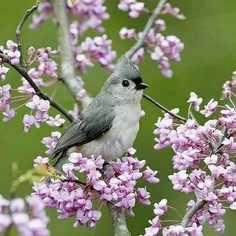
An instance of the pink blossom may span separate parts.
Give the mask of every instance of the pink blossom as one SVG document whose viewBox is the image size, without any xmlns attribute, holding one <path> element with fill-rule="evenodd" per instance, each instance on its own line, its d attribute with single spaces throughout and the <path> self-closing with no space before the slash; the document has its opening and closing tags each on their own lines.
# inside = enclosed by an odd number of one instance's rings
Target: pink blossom
<svg viewBox="0 0 236 236">
<path fill-rule="evenodd" d="M 83 54 L 77 54 L 76 57 L 76 66 L 79 71 L 84 74 L 87 72 L 86 68 L 87 66 L 92 67 L 94 64 Z"/>
<path fill-rule="evenodd" d="M 28 82 L 26 79 L 22 78 L 21 80 L 22 82 L 22 86 L 18 87 L 17 89 L 19 93 L 34 94 L 35 94 L 35 90 L 32 87 Z M 42 79 L 40 78 L 36 79 L 32 79 L 38 87 L 40 87 L 44 84 Z"/>
<path fill-rule="evenodd" d="M 87 30 L 91 28 L 99 32 L 104 32 L 104 28 L 102 27 L 102 23 L 104 20 L 108 20 L 110 17 L 108 13 L 106 12 L 107 8 L 103 5 L 105 1 L 101 0 L 92 0 L 87 1 L 83 0 L 79 0 L 74 3 L 76 4 L 71 4 L 71 1 L 67 1 L 67 5 L 69 10 L 69 13 L 72 15 L 80 18 L 80 24 L 76 26 L 78 26 L 78 31 L 79 31 L 77 35 L 81 35 Z M 75 37 L 74 41 L 78 41 Z"/>
<path fill-rule="evenodd" d="M 9 203 L 9 208 L 6 208 L 0 211 L 0 232 L 4 232 L 9 225 L 16 228 L 20 236 L 21 235 L 28 235 L 43 236 L 47 236 L 50 234 L 47 228 L 47 225 L 49 220 L 45 213 L 44 209 L 44 205 L 39 197 L 35 196 L 29 196 L 24 200 L 21 198 L 14 198 L 9 201 L 5 200 Z"/>
<path fill-rule="evenodd" d="M 50 155 L 52 154 L 55 147 L 57 143 L 59 138 L 61 137 L 61 133 L 59 132 L 52 132 L 50 137 L 44 137 L 42 141 L 40 142 L 43 144 L 49 149 L 45 151 L 45 154 Z"/>
<path fill-rule="evenodd" d="M 134 3 L 130 5 L 130 9 L 131 11 L 129 12 L 129 16 L 133 18 L 137 18 L 142 12 L 144 8 L 144 3 L 142 2 L 137 2 L 135 3 Z"/>
<path fill-rule="evenodd" d="M 198 98 L 197 94 L 193 92 L 191 92 L 190 95 L 190 97 L 188 101 L 186 102 L 189 102 L 193 107 L 196 111 L 199 111 L 199 107 L 203 100 L 202 98 Z"/>
<path fill-rule="evenodd" d="M 9 108 L 10 107 L 11 91 L 11 87 L 8 83 L 7 85 L 5 85 L 2 87 L 0 87 L 0 112 L 5 110 Z"/>
<path fill-rule="evenodd" d="M 36 29 L 42 26 L 45 20 L 48 19 L 53 12 L 53 5 L 50 1 L 46 0 L 41 2 L 40 1 L 38 8 L 39 15 L 34 14 L 32 18 L 32 22 L 30 26 L 32 29 Z"/>
<path fill-rule="evenodd" d="M 40 103 L 40 98 L 36 95 L 34 95 L 31 101 L 26 104 L 26 108 L 27 107 L 33 110 L 37 110 Z"/>
<path fill-rule="evenodd" d="M 3 50 L 3 52 L 7 55 L 9 60 L 12 65 L 17 65 L 19 63 L 20 55 L 20 51 L 18 51 L 18 45 L 11 40 L 8 40 L 7 42 L 7 46 L 8 50 Z"/>
<path fill-rule="evenodd" d="M 182 170 L 177 173 L 173 173 L 175 174 L 171 175 L 168 177 L 171 181 L 173 185 L 173 189 L 176 190 L 181 190 L 185 192 L 188 192 L 188 173 L 187 175 L 186 170 Z"/>
<path fill-rule="evenodd" d="M 157 235 L 159 231 L 160 231 L 162 227 L 161 222 L 158 216 L 156 216 L 153 220 L 149 220 L 149 222 L 151 225 L 150 227 L 146 228 L 145 227 L 145 232 L 144 236 L 153 236 Z"/>
<path fill-rule="evenodd" d="M 16 116 L 16 110 L 14 109 L 10 109 L 10 105 L 7 105 L 5 111 L 4 113 L 3 111 L 3 115 L 6 117 L 3 118 L 3 122 L 6 122 L 10 120 L 14 117 Z"/>
<path fill-rule="evenodd" d="M 119 34 L 121 39 L 135 39 L 137 36 L 137 32 L 136 34 L 135 29 L 131 28 L 133 29 L 129 29 L 125 27 L 124 27 L 120 30 Z"/>
<path fill-rule="evenodd" d="M 140 202 L 141 203 L 145 205 L 150 205 L 151 203 L 149 199 L 150 197 L 150 192 L 149 194 L 146 190 L 146 188 L 138 188 L 137 191 L 137 197 Z"/>
<path fill-rule="evenodd" d="M 186 17 L 182 14 L 180 14 L 180 9 L 176 7 L 171 7 L 173 6 L 169 3 L 166 3 L 164 6 L 164 8 L 162 12 L 164 14 L 169 14 L 179 19 L 184 20 Z"/>
<path fill-rule="evenodd" d="M 143 173 L 143 178 L 149 182 L 153 184 L 158 183 L 159 181 L 159 179 L 154 176 L 157 174 L 157 171 L 154 171 L 152 170 L 147 166 L 145 171 Z"/>
<path fill-rule="evenodd" d="M 30 127 L 35 123 L 35 117 L 32 115 L 25 115 L 23 119 L 24 128 L 24 132 L 27 133 L 28 132 Z"/>
<path fill-rule="evenodd" d="M 168 44 L 168 46 L 164 44 L 162 47 L 163 51 L 167 54 L 170 59 L 174 61 L 180 61 L 180 52 L 184 49 L 184 45 L 179 38 L 174 35 L 170 35 L 166 37 L 166 40 Z"/>
<path fill-rule="evenodd" d="M 223 89 L 222 93 L 224 98 L 228 99 L 229 98 L 231 97 L 232 93 L 232 89 L 233 85 L 231 81 L 226 81 L 223 85 L 222 87 Z"/>
<path fill-rule="evenodd" d="M 170 68 L 170 65 L 168 57 L 165 57 L 164 55 L 160 61 L 159 65 L 158 66 L 161 71 L 162 75 L 168 78 L 171 78 L 173 76 L 173 72 Z"/>
<path fill-rule="evenodd" d="M 165 31 L 166 29 L 166 25 L 165 21 L 161 19 L 157 19 L 155 22 L 155 27 L 157 31 L 162 32 L 160 31 Z"/>
<path fill-rule="evenodd" d="M 236 150 L 236 143 L 233 137 L 228 138 L 230 139 L 226 138 L 222 141 L 222 145 L 223 143 L 225 145 L 227 149 L 232 150 Z"/>
<path fill-rule="evenodd" d="M 40 127 L 40 123 L 46 121 L 48 118 L 48 111 L 50 107 L 50 102 L 47 100 L 41 99 L 36 95 L 34 95 L 31 101 L 26 104 L 27 107 L 33 110 L 35 110 L 34 123 L 37 129 L 38 128 Z M 26 132 L 28 131 L 29 125 L 27 122 L 30 121 L 30 123 L 32 122 L 32 118 L 31 116 L 24 119 L 26 119 L 25 123 L 24 120 L 23 123 L 27 125 L 25 126 L 28 127 Z"/>
<path fill-rule="evenodd" d="M 236 211 L 236 202 L 234 202 L 230 205 L 230 209 L 231 209 L 235 211 Z"/>
<path fill-rule="evenodd" d="M 56 62 L 52 60 L 48 60 L 47 62 L 41 62 L 38 69 L 39 69 L 39 71 L 43 74 L 45 74 L 53 77 L 57 77 L 58 75 L 56 71 L 57 69 L 57 64 Z"/>
<path fill-rule="evenodd" d="M 10 211 L 15 213 L 17 212 L 21 212 L 23 211 L 25 207 L 25 203 L 23 199 L 19 198 L 14 198 L 16 199 L 11 200 L 9 208 L 10 208 Z"/>
<path fill-rule="evenodd" d="M 110 71 L 114 69 L 114 66 L 112 64 L 113 61 L 116 57 L 116 52 L 112 50 L 111 46 L 112 42 L 111 40 L 107 40 L 107 36 L 103 35 L 102 37 L 98 36 L 93 39 L 87 37 L 84 42 L 81 43 L 81 46 L 77 47 L 76 51 L 77 51 L 76 61 L 78 62 L 77 68 L 83 73 L 87 72 L 86 71 L 86 66 L 93 66 L 93 65 L 91 61 L 93 59 L 98 60 L 101 66 L 106 68 L 109 72 Z M 84 54 L 84 53 L 88 53 L 90 59 L 87 58 Z"/>
<path fill-rule="evenodd" d="M 9 71 L 9 68 L 6 67 L 2 65 L 0 65 L 0 76 L 2 80 L 5 80 L 7 72 Z"/>
<path fill-rule="evenodd" d="M 144 48 L 140 48 L 132 57 L 132 59 L 131 57 L 132 62 L 139 64 L 139 63 L 143 62 L 144 58 L 144 52 L 145 54 Z"/>
<path fill-rule="evenodd" d="M 218 160 L 218 159 L 217 155 L 216 155 L 212 154 L 214 155 L 208 156 L 204 159 L 204 162 L 208 165 L 212 164 L 216 164 Z"/>
<path fill-rule="evenodd" d="M 217 101 L 214 101 L 214 99 L 211 99 L 208 103 L 208 104 L 204 106 L 205 109 L 200 111 L 200 113 L 204 115 L 205 117 L 209 117 L 211 115 L 216 112 L 217 107 L 218 103 Z"/>
<path fill-rule="evenodd" d="M 42 26 L 44 22 L 43 16 L 41 15 L 37 16 L 39 15 L 33 15 L 32 18 L 32 22 L 30 26 L 30 28 L 35 29 L 36 29 Z"/>
<path fill-rule="evenodd" d="M 167 236 L 171 235 L 176 236 L 186 236 L 184 227 L 180 225 L 172 225 L 169 227 L 164 228 L 162 232 L 163 236 Z"/>
<path fill-rule="evenodd" d="M 49 126 L 54 127 L 60 127 L 65 123 L 65 119 L 60 118 L 60 114 L 57 114 L 55 118 L 51 117 L 50 116 L 46 122 Z"/>
<path fill-rule="evenodd" d="M 2 232 L 7 228 L 8 228 L 11 223 L 11 217 L 9 215 L 5 214 L 0 214 L 0 232 Z"/>
<path fill-rule="evenodd" d="M 18 49 L 18 45 L 11 40 L 8 40 L 6 44 L 8 49 L 12 51 L 16 51 Z"/>
<path fill-rule="evenodd" d="M 36 51 L 34 47 L 32 46 L 28 48 L 27 52 L 28 56 L 30 56 L 31 57 L 34 53 Z"/>
<path fill-rule="evenodd" d="M 192 226 L 186 228 L 186 232 L 187 231 L 189 236 L 203 236 L 202 229 L 203 231 L 203 226 L 201 225 L 198 226 L 196 223 L 193 223 Z"/>
<path fill-rule="evenodd" d="M 49 163 L 49 158 L 44 158 L 40 156 L 39 156 L 34 159 L 34 163 L 33 167 L 36 168 L 41 165 L 48 165 Z"/>
<path fill-rule="evenodd" d="M 120 3 L 118 4 L 118 8 L 123 11 L 129 11 L 131 5 L 137 2 L 135 1 L 137 0 L 120 0 Z"/>
<path fill-rule="evenodd" d="M 162 199 L 159 203 L 155 203 L 154 206 L 155 209 L 154 210 L 155 215 L 158 216 L 162 216 L 168 209 L 167 203 L 167 199 Z"/>
<path fill-rule="evenodd" d="M 156 46 L 154 50 L 155 51 L 151 53 L 151 58 L 154 60 L 158 61 L 163 57 L 164 53 L 159 46 Z"/>
</svg>

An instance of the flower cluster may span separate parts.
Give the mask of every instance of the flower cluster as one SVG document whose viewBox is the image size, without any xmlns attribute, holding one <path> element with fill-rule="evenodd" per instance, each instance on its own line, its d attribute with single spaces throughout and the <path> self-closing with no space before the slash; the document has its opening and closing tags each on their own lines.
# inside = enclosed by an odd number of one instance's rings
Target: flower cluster
<svg viewBox="0 0 236 236">
<path fill-rule="evenodd" d="M 35 196 L 29 196 L 24 200 L 21 198 L 15 198 L 11 200 L 7 200 L 0 195 L 0 232 L 4 232 L 8 227 L 12 226 L 16 227 L 16 228 L 20 236 L 21 235 L 47 236 L 50 234 L 47 228 L 47 225 L 49 220 L 45 213 L 44 209 L 44 205 L 42 201 L 39 197 Z M 28 209 L 29 213 L 26 213 Z"/>
<path fill-rule="evenodd" d="M 52 154 L 55 147 L 58 141 L 61 136 L 61 133 L 59 132 L 52 132 L 50 137 L 44 137 L 42 141 L 40 142 L 43 144 L 49 149 L 45 151 L 45 154 L 50 156 Z"/>
<path fill-rule="evenodd" d="M 2 63 L 1 65 L 1 58 L 0 60 L 0 78 L 3 80 L 1 81 L 5 80 L 6 76 L 7 72 L 8 74 L 9 68 L 5 67 Z"/>
<path fill-rule="evenodd" d="M 57 63 L 51 58 L 58 52 L 54 50 L 53 51 L 50 47 L 44 48 L 40 48 L 36 50 L 35 49 L 34 47 L 30 47 L 27 51 L 28 56 L 27 65 L 31 65 L 36 63 L 40 63 L 39 64 L 37 68 L 33 67 L 29 69 L 27 73 L 28 73 L 29 76 L 38 87 L 47 87 L 53 85 L 57 81 L 56 78 L 58 77 L 57 70 Z M 32 94 L 36 93 L 29 83 L 23 76 L 21 79 L 22 83 L 22 86 L 18 87 L 17 89 L 19 93 Z M 53 78 L 54 80 L 47 82 L 45 82 L 42 78 L 43 75 L 45 75 Z"/>
<path fill-rule="evenodd" d="M 156 236 L 161 230 L 163 236 L 171 236 L 169 235 L 178 236 L 186 236 L 190 235 L 197 236 L 203 236 L 202 231 L 203 228 L 202 225 L 198 225 L 194 223 L 190 226 L 185 228 L 181 225 L 177 224 L 166 227 L 163 226 L 163 223 L 167 223 L 169 221 L 161 220 L 160 217 L 163 216 L 168 210 L 167 199 L 162 199 L 159 203 L 155 203 L 154 206 L 154 212 L 155 216 L 152 220 L 148 220 L 151 226 L 147 228 L 145 228 L 145 232 L 144 236 Z"/>
<path fill-rule="evenodd" d="M 26 103 L 26 107 L 30 108 L 32 111 L 30 115 L 26 114 L 23 119 L 24 128 L 24 132 L 28 132 L 30 127 L 33 125 L 35 125 L 37 129 L 38 128 L 40 127 L 40 123 L 46 121 L 47 124 L 52 127 L 61 127 L 65 123 L 65 119 L 62 119 L 58 113 L 54 118 L 48 115 L 48 111 L 50 107 L 50 102 L 47 100 L 40 99 L 37 95 L 34 95 L 31 100 L 30 102 Z M 58 136 L 58 132 L 56 132 L 52 134 Z M 32 113 L 34 110 L 36 114 L 32 115 Z M 48 140 L 44 142 L 48 142 L 50 142 Z M 50 145 L 47 143 L 47 144 L 45 143 L 45 145 Z"/>
<path fill-rule="evenodd" d="M 145 11 L 144 5 L 146 5 L 142 2 L 138 2 L 135 0 L 120 0 L 120 4 L 119 2 L 118 7 L 121 11 L 129 11 L 129 16 L 133 18 L 135 18 L 139 17 L 140 14 Z"/>
<path fill-rule="evenodd" d="M 232 89 L 236 87 L 236 71 L 234 71 L 232 75 L 232 80 L 230 81 L 226 81 L 222 87 L 223 89 L 222 94 L 222 98 L 225 99 L 231 99 L 232 95 L 233 97 L 235 96 L 233 92 L 232 93 Z"/>
<path fill-rule="evenodd" d="M 155 23 L 155 28 L 151 28 L 151 29 L 145 39 L 145 47 L 140 48 L 133 56 L 131 60 L 137 63 L 141 63 L 144 58 L 144 54 L 145 50 L 150 53 L 152 59 L 158 62 L 158 66 L 164 76 L 170 78 L 174 74 L 170 68 L 170 60 L 175 61 L 180 61 L 180 53 L 184 48 L 184 44 L 180 40 L 180 39 L 173 35 L 164 36 L 159 32 L 166 29 L 165 21 L 158 19 Z M 142 35 L 144 33 L 140 32 L 138 33 L 133 29 L 122 28 L 120 31 L 120 35 L 121 39 L 134 39 L 138 40 Z"/>
<path fill-rule="evenodd" d="M 78 37 L 83 36 L 86 30 L 90 28 L 94 29 L 99 32 L 104 32 L 105 30 L 101 25 L 103 21 L 109 19 L 109 15 L 106 11 L 103 0 L 89 0 L 91 1 L 78 0 L 73 3 L 69 0 L 65 1 L 67 2 L 68 11 L 71 15 L 80 19 L 71 23 L 69 30 L 71 34 L 71 40 L 73 47 L 75 56 L 76 66 L 81 73 L 86 73 L 86 66 L 93 66 L 92 60 L 97 60 L 100 64 L 103 67 L 110 71 L 114 69 L 114 65 L 111 64 L 116 57 L 116 52 L 111 50 L 111 45 L 112 41 L 107 39 L 107 35 L 98 36 L 93 39 L 87 37 L 84 42 L 77 45 L 78 41 Z M 53 10 L 54 12 L 53 5 L 49 0 L 40 1 L 39 8 L 40 15 L 34 15 L 33 20 L 31 27 L 33 28 L 37 28 L 42 25 L 45 19 L 50 17 L 54 17 Z M 51 75 L 55 75 L 56 65 L 53 61 L 50 64 L 47 60 L 45 64 L 41 64 L 39 69 L 44 71 L 44 73 Z"/>
<path fill-rule="evenodd" d="M 225 204 L 228 204 L 232 210 L 236 210 L 236 166 L 232 156 L 236 149 L 236 144 L 234 128 L 236 127 L 236 112 L 234 104 L 222 106 L 218 106 L 218 102 L 211 99 L 209 103 L 199 112 L 206 117 L 210 117 L 217 109 L 220 110 L 220 118 L 209 120 L 202 125 L 198 124 L 194 118 L 188 119 L 186 123 L 182 124 L 178 124 L 175 117 L 166 113 L 163 119 L 159 118 L 156 124 L 157 127 L 154 133 L 159 137 L 155 138 L 156 142 L 155 149 L 161 149 L 165 147 L 171 147 L 175 153 L 173 157 L 173 166 L 178 172 L 169 176 L 175 190 L 179 190 L 185 193 L 194 193 L 198 200 L 202 200 L 207 202 L 204 207 L 197 212 L 191 219 L 188 225 L 190 227 L 200 226 L 207 221 L 210 227 L 214 227 L 216 231 L 222 233 L 225 227 L 222 217 L 225 213 Z M 199 107 L 203 100 L 194 93 L 191 92 L 189 102 L 195 110 L 199 111 Z M 187 211 L 196 203 L 193 201 L 189 201 Z M 234 84 L 234 77 L 230 84 Z M 225 92 L 226 87 L 224 84 L 223 88 Z M 171 111 L 176 114 L 177 110 Z M 201 166 L 205 166 L 202 170 Z"/>
<path fill-rule="evenodd" d="M 46 184 L 45 182 L 35 183 L 33 188 L 35 192 L 34 195 L 40 196 L 47 207 L 56 208 L 60 214 L 58 219 L 63 219 L 69 217 L 74 216 L 76 220 L 74 226 L 86 224 L 93 228 L 101 216 L 101 208 L 105 203 L 110 202 L 121 209 L 121 211 L 126 211 L 133 216 L 134 214 L 132 210 L 135 204 L 137 198 L 141 204 L 150 205 L 150 195 L 145 188 L 135 188 L 137 181 L 141 177 L 151 183 L 158 183 L 159 179 L 154 176 L 157 172 L 152 171 L 148 166 L 145 171 L 141 171 L 145 164 L 145 161 L 140 161 L 132 156 L 135 151 L 134 149 L 130 149 L 126 157 L 119 159 L 110 165 L 104 167 L 104 161 L 101 156 L 88 158 L 84 157 L 79 153 L 72 153 L 69 158 L 69 163 L 63 164 L 63 174 L 60 174 L 56 169 L 55 179 L 51 179 L 51 184 Z M 35 167 L 41 164 L 48 165 L 48 159 L 39 157 L 35 162 Z M 99 198 L 101 203 L 100 207 L 96 211 L 93 207 L 93 200 Z M 84 177 L 78 177 L 78 173 L 84 173 L 85 177 L 85 181 L 83 182 Z"/>
<path fill-rule="evenodd" d="M 25 105 L 33 111 L 35 111 L 35 115 L 25 115 L 23 119 L 24 127 L 24 132 L 28 132 L 29 128 L 34 124 L 38 129 L 40 127 L 40 123 L 46 121 L 48 118 L 48 111 L 50 107 L 50 104 L 48 100 L 45 100 L 41 99 L 36 95 L 35 94 L 32 98 L 32 100 Z"/>
<path fill-rule="evenodd" d="M 32 18 L 32 22 L 30 26 L 33 30 L 34 29 L 41 27 L 46 19 L 47 19 L 53 15 L 53 5 L 50 0 L 43 0 L 41 1 L 40 2 L 38 8 L 39 15 L 35 14 L 34 14 Z"/>
<path fill-rule="evenodd" d="M 11 86 L 8 84 L 1 87 L 0 85 L 0 112 L 3 112 L 3 114 L 5 117 L 3 119 L 4 122 L 6 122 L 12 119 L 16 114 L 16 110 L 10 108 L 11 94 Z"/>
<path fill-rule="evenodd" d="M 108 13 L 106 11 L 107 8 L 103 5 L 105 1 L 101 0 L 91 0 L 87 1 L 81 0 L 77 0 L 73 5 L 70 0 L 67 0 L 67 4 L 70 14 L 81 20 L 73 24 L 76 24 L 77 32 L 76 31 L 77 36 L 81 36 L 86 30 L 90 28 L 94 29 L 99 32 L 104 32 L 105 30 L 101 25 L 104 20 L 108 20 L 110 17 Z"/>
<path fill-rule="evenodd" d="M 112 50 L 111 45 L 112 41 L 107 39 L 107 38 L 106 34 L 102 36 L 98 36 L 93 39 L 89 37 L 86 38 L 84 42 L 83 42 L 75 49 L 76 55 L 76 66 L 81 73 L 86 73 L 86 67 L 89 66 L 93 66 L 92 60 L 94 59 L 98 61 L 102 67 L 106 68 L 106 70 L 110 71 L 114 69 L 114 65 L 112 65 L 113 60 L 116 58 L 116 52 Z"/>
<path fill-rule="evenodd" d="M 177 7 L 173 7 L 170 3 L 166 3 L 164 6 L 164 10 L 163 8 L 162 14 L 169 14 L 177 18 L 178 19 L 184 20 L 186 17 L 182 14 L 180 14 L 180 9 Z"/>
<path fill-rule="evenodd" d="M 162 223 L 161 219 L 160 221 L 160 216 L 162 216 L 168 209 L 167 203 L 167 199 L 162 199 L 159 203 L 155 203 L 154 206 L 154 212 L 155 216 L 154 219 L 150 220 L 149 221 L 149 222 L 151 226 L 147 228 L 145 228 L 145 232 L 144 236 L 152 236 L 157 235 L 159 231 L 163 228 Z"/>
<path fill-rule="evenodd" d="M 20 60 L 20 55 L 21 57 L 20 51 L 18 49 L 18 45 L 11 40 L 8 40 L 6 44 L 7 45 L 7 49 L 3 49 L 5 48 L 2 46 L 0 46 L 0 51 L 1 51 L 6 55 L 8 60 L 9 60 L 12 65 L 16 65 L 19 64 Z M 6 69 L 5 70 L 6 72 Z"/>
</svg>

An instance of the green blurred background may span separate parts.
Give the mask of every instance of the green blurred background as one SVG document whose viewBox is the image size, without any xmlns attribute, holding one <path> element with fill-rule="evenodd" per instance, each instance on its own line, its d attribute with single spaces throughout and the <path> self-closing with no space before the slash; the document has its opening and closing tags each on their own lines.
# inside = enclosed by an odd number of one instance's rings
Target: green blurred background
<svg viewBox="0 0 236 236">
<path fill-rule="evenodd" d="M 195 91 L 199 96 L 203 97 L 205 104 L 211 98 L 219 99 L 221 95 L 221 87 L 225 80 L 229 80 L 232 72 L 236 69 L 235 57 L 236 53 L 236 35 L 235 31 L 236 13 L 236 1 L 230 0 L 210 0 L 206 1 L 184 0 L 170 1 L 174 5 L 178 6 L 187 17 L 185 21 L 178 20 L 169 15 L 164 17 L 167 23 L 167 34 L 177 35 L 185 44 L 185 48 L 181 55 L 182 61 L 178 63 L 172 63 L 172 68 L 175 76 L 171 79 L 164 78 L 160 73 L 155 63 L 146 56 L 145 63 L 141 65 L 140 69 L 146 83 L 150 85 L 146 92 L 150 95 L 169 108 L 180 107 L 182 115 L 186 115 L 188 106 L 186 102 L 191 91 Z M 44 156 L 45 147 L 40 143 L 43 137 L 48 136 L 54 129 L 42 124 L 40 129 L 32 128 L 28 134 L 23 133 L 22 117 L 29 110 L 22 108 L 15 119 L 7 123 L 0 122 L 0 148 L 1 152 L 0 179 L 0 193 L 8 198 L 12 179 L 11 165 L 13 161 L 17 162 L 22 173 L 31 168 L 33 159 L 38 155 Z M 153 147 L 155 143 L 153 132 L 157 118 L 163 113 L 147 101 L 143 101 L 142 106 L 147 115 L 141 120 L 141 128 L 134 146 L 138 150 L 137 155 L 140 159 L 145 159 L 151 168 L 158 169 L 161 182 L 157 185 L 147 185 L 148 189 L 151 193 L 153 203 L 157 202 L 163 198 L 167 198 L 169 205 L 175 206 L 184 215 L 186 203 L 193 195 L 185 195 L 173 190 L 167 175 L 173 173 L 171 159 L 173 154 L 171 150 L 154 151 Z M 118 33 L 121 27 L 134 27 L 138 30 L 142 30 L 148 16 L 143 16 L 135 20 L 129 18 L 128 14 L 117 10 L 117 0 L 105 1 L 112 19 L 103 23 L 109 38 L 113 40 L 113 49 L 117 51 L 120 57 L 134 42 L 120 40 Z M 0 20 L 0 45 L 4 45 L 9 38 L 15 41 L 14 31 L 26 9 L 30 8 L 34 2 L 30 0 L 19 1 L 15 0 L 0 0 L 1 15 Z M 52 235 L 112 235 L 111 223 L 106 207 L 102 218 L 95 229 L 91 230 L 84 227 L 73 229 L 73 219 L 58 221 L 56 211 L 48 211 L 51 220 L 49 227 Z M 23 49 L 33 46 L 37 48 L 50 46 L 53 48 L 57 48 L 57 34 L 55 26 L 51 21 L 47 21 L 41 29 L 32 31 L 28 27 L 29 20 L 24 28 L 22 37 Z M 148 220 L 153 218 L 152 206 L 145 206 L 137 204 L 134 210 L 136 217 L 132 218 L 127 217 L 128 225 L 132 235 L 139 235 L 144 233 L 144 228 L 148 226 Z M 95 96 L 109 74 L 97 65 L 95 68 L 90 68 L 84 78 L 86 85 L 86 89 Z M 74 101 L 63 85 L 60 85 L 55 99 L 69 109 L 73 109 Z M 224 235 L 235 235 L 235 216 L 228 211 L 225 218 L 226 230 Z M 5 83 L 10 83 L 15 88 L 21 84 L 19 75 L 11 70 L 5 82 L 0 82 L 0 87 Z M 16 193 L 19 197 L 30 193 L 32 187 L 27 184 L 22 184 Z M 205 226 L 203 235 L 218 235 L 215 231 Z M 171 211 L 165 219 L 178 219 L 177 213 Z M 146 1 L 147 6 L 154 7 L 157 1 Z M 45 89 L 45 93 L 51 94 L 53 89 Z M 95 35 L 93 31 L 88 33 L 92 36 Z M 12 231 L 12 235 L 16 235 L 16 232 Z M 55 115 L 55 110 L 50 112 Z"/>
</svg>

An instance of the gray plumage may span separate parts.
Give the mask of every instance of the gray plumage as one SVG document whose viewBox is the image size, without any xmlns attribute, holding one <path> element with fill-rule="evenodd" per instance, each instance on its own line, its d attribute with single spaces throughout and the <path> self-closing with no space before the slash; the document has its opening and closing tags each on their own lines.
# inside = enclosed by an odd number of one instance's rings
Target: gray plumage
<svg viewBox="0 0 236 236">
<path fill-rule="evenodd" d="M 53 157 L 54 155 L 55 161 L 54 166 L 59 169 L 61 168 L 71 152 L 81 152 L 87 157 L 93 154 L 94 156 L 102 155 L 105 160 L 109 161 L 118 157 L 124 153 L 133 143 L 139 129 L 139 121 L 141 114 L 141 108 L 140 103 L 143 91 L 148 86 L 143 84 L 139 71 L 130 60 L 123 56 L 120 59 L 113 74 L 109 77 L 98 94 L 87 107 L 83 110 L 78 119 L 73 122 L 59 140 L 54 150 Z"/>
</svg>

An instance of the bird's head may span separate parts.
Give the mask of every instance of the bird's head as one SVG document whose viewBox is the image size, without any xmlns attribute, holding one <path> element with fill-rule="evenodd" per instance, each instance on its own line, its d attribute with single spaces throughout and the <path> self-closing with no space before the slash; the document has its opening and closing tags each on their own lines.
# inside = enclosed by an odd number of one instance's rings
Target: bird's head
<svg viewBox="0 0 236 236">
<path fill-rule="evenodd" d="M 135 65 L 126 56 L 122 56 L 119 60 L 113 73 L 104 84 L 103 89 L 104 91 L 113 97 L 121 101 L 133 102 L 138 101 L 136 102 L 140 102 L 141 98 L 142 98 L 143 90 L 149 86 L 145 83 L 144 84 L 139 71 Z"/>
</svg>

